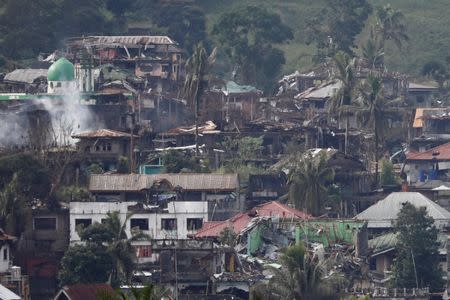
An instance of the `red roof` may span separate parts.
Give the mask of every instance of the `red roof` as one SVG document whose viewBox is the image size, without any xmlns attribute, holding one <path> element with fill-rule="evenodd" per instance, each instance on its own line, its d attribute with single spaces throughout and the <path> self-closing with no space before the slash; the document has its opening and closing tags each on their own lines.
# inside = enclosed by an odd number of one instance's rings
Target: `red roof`
<svg viewBox="0 0 450 300">
<path fill-rule="evenodd" d="M 443 161 L 450 160 L 450 142 L 445 144 L 444 144 L 428 150 L 424 152 L 414 153 L 408 153 L 406 158 L 408 159 L 406 160 L 434 160 Z"/>
<path fill-rule="evenodd" d="M 240 213 L 230 219 L 223 221 L 217 221 L 205 222 L 203 226 L 194 236 L 195 238 L 218 237 L 221 231 L 226 228 L 229 227 L 233 228 L 234 232 L 238 235 L 249 224 L 254 217 L 275 217 L 299 219 L 309 219 L 311 216 L 300 211 L 289 207 L 273 200 L 272 202 L 265 203 L 257 206 L 251 210 L 245 213 Z"/>
<path fill-rule="evenodd" d="M 58 294 L 55 298 L 57 300 L 65 299 L 64 295 L 70 300 L 98 300 L 98 294 L 104 292 L 109 293 L 107 294 L 115 295 L 115 291 L 110 285 L 106 284 L 78 284 L 70 286 L 64 287 Z"/>
</svg>

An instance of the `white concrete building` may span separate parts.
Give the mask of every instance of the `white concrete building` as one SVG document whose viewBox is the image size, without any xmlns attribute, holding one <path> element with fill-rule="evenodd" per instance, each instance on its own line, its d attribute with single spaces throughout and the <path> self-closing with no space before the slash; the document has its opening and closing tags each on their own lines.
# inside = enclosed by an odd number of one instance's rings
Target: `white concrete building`
<svg viewBox="0 0 450 300">
<path fill-rule="evenodd" d="M 80 238 L 76 230 L 77 226 L 82 225 L 87 226 L 96 222 L 101 223 L 103 219 L 107 219 L 107 213 L 110 212 L 118 211 L 122 222 L 126 220 L 128 213 L 134 214 L 127 220 L 126 229 L 127 236 L 130 237 L 132 228 L 138 228 L 144 233 L 149 235 L 154 239 L 186 239 L 188 234 L 192 234 L 202 227 L 203 223 L 208 221 L 208 201 L 172 201 L 167 203 L 167 207 L 162 209 L 158 206 L 145 206 L 138 208 L 136 200 L 126 202 L 70 202 L 70 239 L 71 243 L 80 241 Z"/>
<path fill-rule="evenodd" d="M 10 247 L 12 242 L 15 238 L 7 234 L 1 229 L 0 230 L 0 273 L 4 273 L 9 272 L 12 265 L 11 256 L 11 247 Z"/>
</svg>

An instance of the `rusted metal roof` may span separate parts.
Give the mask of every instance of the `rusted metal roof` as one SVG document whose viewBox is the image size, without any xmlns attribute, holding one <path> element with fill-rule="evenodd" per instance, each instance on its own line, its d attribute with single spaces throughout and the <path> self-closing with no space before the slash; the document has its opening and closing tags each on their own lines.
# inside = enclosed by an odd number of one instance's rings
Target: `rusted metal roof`
<svg viewBox="0 0 450 300">
<path fill-rule="evenodd" d="M 100 129 L 98 130 L 82 132 L 77 134 L 72 135 L 72 138 L 79 138 L 77 139 L 84 138 L 130 138 L 131 134 L 129 133 L 118 131 L 107 129 Z M 134 135 L 134 137 L 138 138 L 140 136 Z"/>
<path fill-rule="evenodd" d="M 64 287 L 57 295 L 55 299 L 60 300 L 58 299 L 81 300 L 97 300 L 99 296 L 99 293 L 106 293 L 112 297 L 116 294 L 114 290 L 110 285 L 106 284 L 75 284 L 77 285 L 68 286 Z"/>
<path fill-rule="evenodd" d="M 413 124 L 413 128 L 422 128 L 424 124 L 423 120 L 428 119 L 442 119 L 440 120 L 449 119 L 450 117 L 450 111 L 449 111 L 445 108 L 417 108 L 415 114 L 415 116 Z"/>
<path fill-rule="evenodd" d="M 85 37 L 80 37 L 74 38 L 67 40 L 68 44 L 75 45 L 83 45 L 87 46 L 102 45 L 111 45 L 134 46 L 138 46 L 140 45 L 144 46 L 149 45 L 177 45 L 177 43 L 168 36 L 89 36 Z"/>
<path fill-rule="evenodd" d="M 406 157 L 407 161 L 427 160 L 446 161 L 450 161 L 450 143 L 446 143 L 446 144 L 441 145 L 428 150 L 424 152 L 420 152 L 408 153 Z"/>
<path fill-rule="evenodd" d="M 172 174 L 167 173 L 165 174 L 123 174 L 101 175 L 91 175 L 90 179 L 89 190 L 92 192 L 105 192 L 112 191 L 116 192 L 133 191 L 138 191 L 152 188 L 154 185 L 162 180 L 166 180 L 174 187 L 180 186 L 184 191 L 235 191 L 239 186 L 238 174 L 221 174 L 199 173 L 194 173 Z"/>
<path fill-rule="evenodd" d="M 48 70 L 46 69 L 17 69 L 5 75 L 4 80 L 5 81 L 22 83 L 26 83 L 30 84 L 34 82 L 34 81 L 42 76 L 45 80 L 47 78 L 47 74 Z"/>
</svg>

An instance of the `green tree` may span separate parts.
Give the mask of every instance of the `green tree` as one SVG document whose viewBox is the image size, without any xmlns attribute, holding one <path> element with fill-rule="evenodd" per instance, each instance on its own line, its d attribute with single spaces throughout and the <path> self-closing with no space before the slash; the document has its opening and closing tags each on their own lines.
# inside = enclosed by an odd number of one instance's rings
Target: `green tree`
<svg viewBox="0 0 450 300">
<path fill-rule="evenodd" d="M 319 215 L 321 210 L 323 201 L 327 195 L 328 191 L 328 184 L 334 179 L 334 171 L 327 166 L 327 162 L 326 153 L 321 152 L 315 157 L 310 153 L 305 154 L 296 168 L 290 171 L 289 184 L 289 201 L 294 204 L 297 209 L 305 209 L 307 213 L 311 214 L 315 216 Z"/>
<path fill-rule="evenodd" d="M 324 57 L 332 57 L 340 50 L 352 56 L 353 50 L 355 38 L 363 29 L 366 21 L 372 10 L 371 6 L 367 0 L 326 0 L 325 8 L 318 14 L 307 21 L 306 33 L 308 38 L 308 43 L 315 43 L 318 49 L 318 60 L 323 60 Z"/>
<path fill-rule="evenodd" d="M 272 297 L 276 299 L 293 299 L 297 300 L 310 299 L 334 299 L 338 297 L 330 292 L 322 278 L 325 271 L 324 265 L 308 254 L 303 245 L 295 245 L 287 248 L 280 258 L 281 269 L 273 269 L 274 275 L 269 283 L 269 290 Z"/>
<path fill-rule="evenodd" d="M 104 0 L 80 0 L 76 1 L 70 0 L 5 0 L 0 3 L 0 32 L 2 36 L 0 43 L 1 53 L 10 58 L 18 59 L 35 57 L 41 52 L 52 52 L 62 39 L 67 37 L 97 32 L 101 32 L 106 33 L 111 26 L 106 26 L 108 20 Z"/>
<path fill-rule="evenodd" d="M 199 107 L 201 98 L 208 85 L 208 76 L 211 66 L 214 64 L 216 55 L 216 49 L 214 49 L 208 57 L 206 50 L 200 42 L 196 47 L 193 54 L 186 62 L 185 69 L 186 67 L 186 75 L 183 90 L 183 94 L 188 100 L 191 108 L 194 108 L 195 116 L 195 137 L 196 155 L 199 156 L 198 133 Z"/>
<path fill-rule="evenodd" d="M 273 13 L 262 7 L 250 6 L 245 7 L 240 7 L 228 12 L 223 13 L 213 28 L 212 32 L 231 61 L 238 69 L 244 83 L 249 84 L 256 84 L 257 86 L 264 87 L 266 91 L 273 85 L 273 82 L 285 61 L 284 53 L 272 45 L 276 44 L 280 44 L 293 39 L 293 34 L 291 29 L 283 23 L 279 15 Z"/>
<path fill-rule="evenodd" d="M 424 65 L 421 71 L 422 76 L 427 76 L 432 78 L 439 85 L 439 89 L 442 91 L 444 89 L 444 85 L 445 81 L 449 79 L 450 75 L 445 65 L 444 64 L 437 61 L 430 61 L 425 64 Z"/>
<path fill-rule="evenodd" d="M 384 53 L 385 45 L 385 41 L 393 41 L 398 48 L 401 49 L 403 43 L 409 39 L 409 38 L 406 32 L 406 26 L 404 23 L 404 16 L 402 12 L 398 10 L 391 7 L 390 4 L 388 4 L 382 7 L 377 7 L 375 15 L 375 25 L 374 27 L 375 31 L 378 35 L 379 40 L 381 44 L 381 49 Z"/>
<path fill-rule="evenodd" d="M 381 44 L 372 30 L 369 38 L 366 42 L 366 44 L 362 46 L 362 56 L 370 65 L 372 69 L 376 69 L 381 67 L 383 66 L 384 52 L 383 48 L 382 48 Z"/>
<path fill-rule="evenodd" d="M 198 6 L 191 3 L 174 3 L 166 2 L 168 3 L 163 3 L 156 6 L 151 10 L 152 19 L 158 26 L 166 29 L 169 36 L 181 44 L 187 52 L 191 54 L 195 49 L 196 45 L 201 42 L 207 47 L 206 19 L 204 11 Z M 145 3 L 145 7 L 149 4 Z"/>
<path fill-rule="evenodd" d="M 171 173 L 179 173 L 186 170 L 189 171 L 201 173 L 202 172 L 208 172 L 207 166 L 204 166 L 201 160 L 197 158 L 193 157 L 189 154 L 174 150 L 170 150 L 163 153 L 162 161 L 166 172 Z"/>
<path fill-rule="evenodd" d="M 354 98 L 357 82 L 356 74 L 357 60 L 344 52 L 340 51 L 334 56 L 333 60 L 336 70 L 334 73 L 333 78 L 341 85 L 337 92 L 332 96 L 330 105 L 329 106 L 329 111 L 332 115 L 337 116 L 339 121 L 343 117 L 345 117 L 345 139 L 344 152 L 348 154 L 348 141 L 349 119 L 354 107 L 353 106 Z"/>
<path fill-rule="evenodd" d="M 409 203 L 405 203 L 400 211 L 394 224 L 394 228 L 397 234 L 397 256 L 394 262 L 394 283 L 396 287 L 403 288 L 430 287 L 432 292 L 441 291 L 444 289 L 444 282 L 442 278 L 442 272 L 439 267 L 439 263 L 438 240 L 437 241 L 438 230 L 434 225 L 434 219 L 427 215 L 427 211 L 425 207 L 417 208 Z"/>
<path fill-rule="evenodd" d="M 103 283 L 107 281 L 113 264 L 112 258 L 111 257 L 104 247 L 91 244 L 86 245 L 77 245 L 69 247 L 61 261 L 61 267 L 59 273 L 59 278 L 61 286 L 79 283 Z"/>
<path fill-rule="evenodd" d="M 397 182 L 394 171 L 394 167 L 392 163 L 389 159 L 383 159 L 381 162 L 381 170 L 380 179 L 381 185 L 393 185 L 397 184 Z"/>
<path fill-rule="evenodd" d="M 127 237 L 125 230 L 126 224 L 131 216 L 131 214 L 129 214 L 123 223 L 120 219 L 119 213 L 117 211 L 106 214 L 108 215 L 103 224 L 95 223 L 85 228 L 78 228 L 78 230 L 81 240 L 87 243 L 87 247 L 91 247 L 94 245 L 98 248 L 103 248 L 110 255 L 112 263 L 109 275 L 110 281 L 114 284 L 129 282 L 129 280 L 135 267 L 135 252 L 131 244 L 132 240 L 143 239 L 148 239 L 148 236 L 139 231 L 134 232 L 132 237 Z"/>
<path fill-rule="evenodd" d="M 225 227 L 219 234 L 219 240 L 222 245 L 227 245 L 231 247 L 233 247 L 236 245 L 237 239 L 237 235 L 232 227 Z"/>
<path fill-rule="evenodd" d="M 392 107 L 400 102 L 402 99 L 387 100 L 383 93 L 383 82 L 381 78 L 370 73 L 367 80 L 359 89 L 359 95 L 357 102 L 358 109 L 357 113 L 364 123 L 372 128 L 374 135 L 374 151 L 375 165 L 376 179 L 378 184 L 379 156 L 379 149 L 383 147 L 385 133 L 388 127 L 388 120 L 389 115 L 392 115 Z"/>
</svg>

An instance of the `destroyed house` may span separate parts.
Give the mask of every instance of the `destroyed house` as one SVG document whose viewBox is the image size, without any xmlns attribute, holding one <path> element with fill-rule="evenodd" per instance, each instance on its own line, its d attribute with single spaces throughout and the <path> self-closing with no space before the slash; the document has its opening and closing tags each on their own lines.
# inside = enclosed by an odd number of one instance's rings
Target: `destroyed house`
<svg viewBox="0 0 450 300">
<path fill-rule="evenodd" d="M 291 220 L 305 220 L 311 218 L 311 216 L 307 214 L 276 201 L 272 201 L 267 203 L 261 204 L 244 213 L 240 213 L 229 219 L 224 221 L 218 221 L 206 222 L 200 230 L 196 234 L 191 237 L 196 238 L 210 238 L 217 239 L 222 231 L 227 228 L 231 229 L 238 235 L 251 223 L 254 218 L 271 218 Z"/>
<path fill-rule="evenodd" d="M 177 201 L 204 201 L 208 204 L 209 220 L 223 220 L 242 210 L 242 197 L 240 193 L 239 179 L 237 174 L 182 173 L 179 174 L 140 174 L 118 175 L 91 175 L 90 179 L 89 190 L 94 196 L 97 201 L 136 201 L 150 203 L 157 203 L 164 199 L 173 199 Z"/>
<path fill-rule="evenodd" d="M 10 93 L 27 93 L 31 94 L 38 93 L 45 93 L 47 90 L 47 69 L 18 69 L 6 74 L 3 79 L 2 85 L 2 91 Z"/>
<path fill-rule="evenodd" d="M 54 296 L 58 286 L 57 279 L 60 261 L 68 247 L 69 243 L 69 210 L 65 208 L 61 208 L 56 210 L 50 210 L 44 207 L 39 207 L 32 210 L 32 214 L 28 215 L 25 221 L 25 229 L 18 243 L 17 251 L 14 258 L 21 267 L 23 272 L 28 275 L 32 293 L 32 297 L 41 298 L 48 298 Z"/>
<path fill-rule="evenodd" d="M 410 82 L 408 85 L 408 102 L 411 106 L 416 107 L 430 107 L 432 103 L 431 104 L 432 96 L 433 94 L 438 92 L 438 88 L 434 86 L 422 84 L 414 83 Z"/>
<path fill-rule="evenodd" d="M 450 178 L 448 174 L 450 167 L 450 142 L 445 144 L 435 147 L 423 152 L 411 152 L 406 155 L 406 159 L 403 166 L 402 173 L 406 175 L 407 183 L 412 186 L 418 186 L 424 183 L 441 181 L 440 185 L 443 182 L 449 182 Z M 432 188 L 439 186 L 435 186 L 429 186 Z"/>
<path fill-rule="evenodd" d="M 78 139 L 77 146 L 78 152 L 84 160 L 90 163 L 96 163 L 100 165 L 103 170 L 112 170 L 117 168 L 118 161 L 121 156 L 129 158 L 134 148 L 138 141 L 139 136 L 128 133 L 107 129 L 101 129 L 97 130 L 84 132 L 72 135 L 72 138 Z"/>
<path fill-rule="evenodd" d="M 186 201 L 166 200 L 163 198 L 156 204 L 144 204 L 136 201 L 118 202 L 70 202 L 70 240 L 72 244 L 81 241 L 77 231 L 80 226 L 86 227 L 95 223 L 101 223 L 108 217 L 108 213 L 113 212 L 118 212 L 121 222 L 125 222 L 125 231 L 128 237 L 132 237 L 134 233 L 138 230 L 154 239 L 185 239 L 190 234 L 196 233 L 208 219 L 208 202 L 204 201 Z M 137 241 L 136 244 L 143 247 L 148 245 L 148 241 Z M 147 255 L 143 252 L 137 256 L 145 262 Z"/>
<path fill-rule="evenodd" d="M 171 81 L 175 82 L 181 79 L 183 73 L 182 68 L 182 51 L 174 40 L 166 36 L 88 36 L 68 39 L 66 43 L 67 50 L 76 62 L 80 64 L 80 69 L 86 54 L 86 49 L 90 49 L 89 54 L 95 65 L 110 63 L 118 67 L 133 73 L 136 77 L 148 80 L 147 88 L 153 88 L 161 92 L 165 87 L 170 86 Z"/>
<path fill-rule="evenodd" d="M 411 147 L 417 151 L 422 152 L 431 148 L 450 141 L 450 108 L 416 108 L 412 129 L 412 134 L 413 138 L 411 142 Z"/>
<path fill-rule="evenodd" d="M 243 267 L 237 254 L 233 248 L 226 246 L 219 246 L 211 241 L 186 240 L 180 239 L 176 240 L 166 239 L 160 240 L 152 240 L 148 245 L 146 250 L 149 255 L 147 262 L 139 265 L 139 271 L 135 272 L 134 281 L 138 284 L 146 280 L 151 282 L 173 287 L 174 289 L 178 287 L 178 296 L 182 299 L 188 299 L 184 297 L 201 297 L 198 299 L 213 299 L 211 298 L 203 298 L 207 295 L 214 295 L 214 299 L 236 299 L 236 295 L 243 297 L 238 299 L 247 299 L 250 285 L 253 283 L 252 276 L 243 271 Z M 143 250 L 139 246 L 134 246 L 138 254 Z M 230 294 L 235 294 L 234 298 L 224 297 Z M 147 280 L 145 274 L 152 274 Z"/>
<path fill-rule="evenodd" d="M 261 99 L 263 92 L 255 87 L 247 85 L 240 85 L 233 81 L 228 81 L 222 86 L 218 87 L 214 87 L 207 91 L 204 96 L 200 105 L 201 115 L 208 119 L 212 119 L 222 124 L 235 124 L 233 128 L 236 126 L 241 127 L 247 122 L 256 119 L 261 116 Z"/>
<path fill-rule="evenodd" d="M 246 209 L 250 209 L 257 205 L 267 202 L 276 200 L 282 196 L 287 192 L 287 179 L 284 173 L 275 173 L 271 174 L 249 174 L 249 181 L 247 189 L 246 205 Z"/>
</svg>

